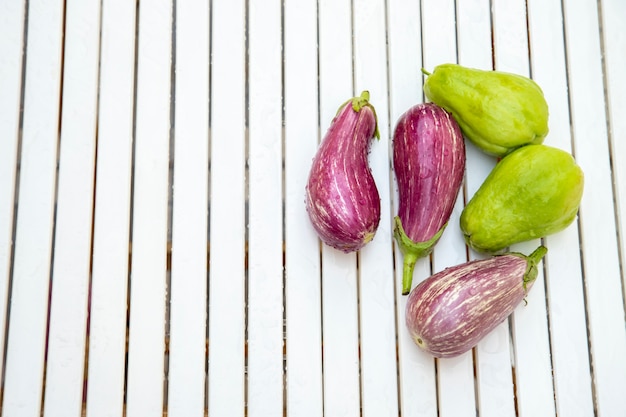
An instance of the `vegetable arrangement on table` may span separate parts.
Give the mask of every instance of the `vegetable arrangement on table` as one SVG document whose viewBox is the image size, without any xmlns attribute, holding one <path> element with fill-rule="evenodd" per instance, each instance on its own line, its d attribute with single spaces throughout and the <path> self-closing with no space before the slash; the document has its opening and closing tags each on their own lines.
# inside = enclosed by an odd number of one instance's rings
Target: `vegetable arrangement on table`
<svg viewBox="0 0 626 417">
<path fill-rule="evenodd" d="M 393 167 L 398 187 L 398 212 L 394 219 L 394 237 L 403 255 L 403 294 L 408 295 L 405 313 L 406 325 L 416 344 L 436 357 L 452 357 L 466 352 L 510 315 L 526 296 L 537 277 L 539 263 L 548 250 L 542 244 L 530 255 L 506 251 L 510 245 L 554 234 L 568 227 L 576 219 L 584 187 L 584 174 L 569 152 L 542 144 L 548 133 L 548 107 L 541 88 L 529 78 L 504 72 L 473 69 L 454 64 L 442 64 L 425 73 L 424 93 L 430 102 L 413 105 L 400 117 L 393 133 Z M 374 238 L 380 219 L 380 199 L 368 162 L 371 140 L 378 135 L 376 113 L 365 90 L 361 95 L 344 103 L 333 120 L 313 160 L 306 189 L 306 208 L 315 230 L 324 243 L 345 252 L 358 251 Z M 429 255 L 446 229 L 465 174 L 465 137 L 484 152 L 500 159 L 462 211 L 459 227 L 468 247 L 491 256 L 444 269 L 419 283 L 411 290 L 413 268 L 418 259 Z"/>
</svg>

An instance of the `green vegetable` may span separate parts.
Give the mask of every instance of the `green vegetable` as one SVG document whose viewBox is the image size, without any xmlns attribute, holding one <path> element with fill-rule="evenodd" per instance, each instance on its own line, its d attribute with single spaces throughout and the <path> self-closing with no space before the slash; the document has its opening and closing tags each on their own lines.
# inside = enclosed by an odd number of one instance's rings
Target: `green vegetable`
<svg viewBox="0 0 626 417">
<path fill-rule="evenodd" d="M 460 226 L 468 245 L 477 251 L 495 253 L 515 243 L 543 237 L 565 229 L 576 218 L 584 187 L 584 177 L 581 169 L 570 154 L 562 150 L 544 145 L 528 145 L 514 151 L 498 162 L 492 171 L 464 209 L 460 218 Z"/>
<path fill-rule="evenodd" d="M 454 64 L 444 64 L 436 67 L 431 74 L 423 70 L 427 76 L 424 86 L 425 95 L 431 101 L 452 113 L 466 138 L 470 140 L 485 152 L 497 156 L 504 156 L 519 147 L 529 144 L 541 144 L 548 133 L 548 107 L 541 88 L 532 80 L 524 76 L 502 72 L 473 69 Z"/>
</svg>

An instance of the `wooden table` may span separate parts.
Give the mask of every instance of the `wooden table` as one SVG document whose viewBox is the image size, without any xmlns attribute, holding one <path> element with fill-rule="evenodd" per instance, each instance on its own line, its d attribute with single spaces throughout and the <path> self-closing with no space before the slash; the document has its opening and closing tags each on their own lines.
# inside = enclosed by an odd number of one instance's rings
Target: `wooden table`
<svg viewBox="0 0 626 417">
<path fill-rule="evenodd" d="M 626 417 L 626 78 L 626 3 L 622 0 L 143 0 L 0 0 L 0 369 L 4 380 L 0 402 L 3 417 L 97 416 L 290 416 L 455 416 Z M 544 143 L 572 152 L 586 174 L 586 187 L 578 219 L 568 229 L 543 239 L 549 250 L 537 283 L 524 304 L 472 351 L 454 359 L 436 360 L 416 348 L 404 327 L 404 297 L 400 295 L 402 257 L 392 238 L 392 220 L 398 203 L 390 160 L 391 134 L 398 116 L 423 99 L 421 69 L 446 62 L 529 75 L 541 85 L 550 107 L 550 133 Z M 304 211 L 304 186 L 312 158 L 339 105 L 366 88 L 377 111 L 381 138 L 371 146 L 370 163 L 381 195 L 382 219 L 375 239 L 357 254 L 346 255 L 320 244 Z M 458 225 L 459 212 L 497 161 L 468 144 L 466 179 L 448 227 L 432 256 L 417 263 L 413 286 L 436 271 L 480 256 L 466 249 Z M 511 249 L 528 253 L 540 242 L 517 244 Z"/>
</svg>

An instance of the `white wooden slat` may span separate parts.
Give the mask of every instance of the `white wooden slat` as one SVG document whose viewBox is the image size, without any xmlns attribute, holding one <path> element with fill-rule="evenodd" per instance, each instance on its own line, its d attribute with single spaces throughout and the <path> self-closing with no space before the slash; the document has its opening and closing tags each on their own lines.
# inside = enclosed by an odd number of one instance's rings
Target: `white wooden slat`
<svg viewBox="0 0 626 417">
<path fill-rule="evenodd" d="M 626 48 L 626 35 L 622 23 L 626 17 L 626 3 L 613 0 L 601 0 L 603 41 L 604 42 L 605 72 L 607 91 L 608 112 L 612 154 L 614 186 L 615 190 L 617 219 L 620 234 L 621 264 L 626 266 L 626 150 L 624 141 L 620 139 L 626 137 L 626 122 L 622 116 L 626 110 L 626 84 L 621 76 L 620 68 L 624 68 L 626 56 L 623 52 Z M 622 275 L 624 296 L 626 300 L 626 275 L 622 269 Z"/>
<path fill-rule="evenodd" d="M 305 189 L 311 160 L 317 149 L 318 141 L 317 19 L 317 1 L 286 0 L 284 6 L 284 43 L 285 171 L 285 254 L 286 258 L 285 295 L 287 345 L 286 350 L 286 399 L 287 415 L 294 417 L 319 417 L 323 416 L 322 374 L 320 256 L 319 241 L 306 213 L 304 202 Z"/>
<path fill-rule="evenodd" d="M 417 346 L 411 337 L 406 326 L 406 318 L 405 313 L 407 296 L 402 294 L 402 259 L 400 249 L 396 246 L 395 251 L 396 267 L 397 329 L 399 356 L 398 360 L 400 392 L 399 397 L 401 415 L 412 416 L 437 416 L 438 410 L 438 393 L 436 375 L 436 361 L 434 357 Z M 415 265 L 412 283 L 412 288 L 431 275 L 430 257 L 418 259 Z"/>
<path fill-rule="evenodd" d="M 202 0 L 191 2 L 176 2 L 176 58 L 175 135 L 173 187 L 172 247 L 168 402 L 168 415 L 172 417 L 204 416 L 205 402 L 205 366 L 207 311 L 207 262 L 208 208 L 209 106 L 209 2 Z"/>
<path fill-rule="evenodd" d="M 163 395 L 165 331 L 166 273 L 167 254 L 170 107 L 172 0 L 165 0 L 160 2 L 142 3 L 138 11 L 139 17 L 135 138 L 133 217 L 132 222 L 132 257 L 130 283 L 130 305 L 127 388 L 127 417 L 163 415 Z"/>
<path fill-rule="evenodd" d="M 523 415 L 554 415 L 555 411 L 545 296 L 545 280 L 541 269 L 535 284 L 527 297 L 527 303 L 522 303 L 514 312 L 510 321 L 513 337 L 516 395 L 518 403 L 518 414 Z M 528 34 L 525 1 L 496 3 L 494 10 L 494 21 L 496 37 L 495 46 L 495 69 L 514 73 L 530 77 L 528 53 Z M 514 245 L 509 250 L 529 254 L 542 243 L 539 239 Z M 494 415 L 502 415 L 501 410 L 494 410 Z M 509 45 L 517 45 L 513 52 Z"/>
<path fill-rule="evenodd" d="M 91 255 L 91 242 L 96 136 L 100 19 L 100 1 L 87 1 L 69 1 L 66 5 L 63 98 L 63 108 L 61 122 L 61 136 L 54 259 L 52 279 L 51 305 L 44 405 L 44 416 L 81 416 L 83 401 L 85 343 Z"/>
<path fill-rule="evenodd" d="M 509 321 L 504 321 L 482 340 L 475 349 L 477 376 L 478 407 L 481 413 L 489 416 L 496 415 L 515 415 L 513 385 L 510 368 L 512 364 L 512 359 L 510 354 Z M 516 32 L 509 32 L 506 19 L 509 15 L 503 2 L 492 4 L 493 54 L 497 69 L 502 69 L 506 68 L 507 58 L 508 42 L 518 42 L 515 46 L 516 48 L 527 47 L 523 45 L 519 45 L 519 40 L 512 36 Z M 470 181 L 468 175 L 467 202 L 471 198 L 489 172 L 480 171 L 479 177 Z M 485 161 L 487 167 L 492 168 L 496 161 Z M 484 255 L 472 253 L 470 257 L 475 258 L 484 257 Z M 490 69 L 485 61 L 480 67 L 484 69 Z M 516 49 L 511 53 L 521 55 L 520 51 Z M 471 144 L 468 148 L 471 153 L 475 149 Z M 478 165 L 468 165 L 468 170 Z M 501 50 L 497 48 L 502 45 Z"/>
<path fill-rule="evenodd" d="M 360 412 L 359 339 L 358 322 L 357 287 L 356 254 L 346 254 L 322 244 L 322 314 L 324 397 L 324 415 L 358 416 Z M 350 1 L 325 1 L 318 2 L 319 11 L 320 119 L 320 131 L 323 138 L 340 105 L 354 95 L 352 59 L 352 44 L 351 5 Z"/>
<path fill-rule="evenodd" d="M 245 17 L 244 1 L 214 1 L 212 5 L 212 17 L 211 112 L 211 164 L 210 249 L 209 312 L 209 357 L 208 410 L 210 416 L 244 416 L 245 319 L 244 315 L 245 287 L 245 183 Z"/>
<path fill-rule="evenodd" d="M 533 286 L 526 298 L 516 309 L 511 318 L 511 324 L 515 354 L 515 375 L 518 412 L 520 416 L 530 416 L 543 415 L 547 416 L 556 415 L 554 397 L 546 305 L 545 280 L 542 266 L 540 266 L 539 273 Z M 542 242 L 538 240 L 531 241 L 512 245 L 510 250 L 526 254 L 532 253 Z"/>
<path fill-rule="evenodd" d="M 474 415 L 476 407 L 475 403 L 473 361 L 472 352 L 468 352 L 455 358 L 437 360 L 439 407 L 439 412 L 444 416 L 451 416 Z M 457 56 L 455 17 L 455 6 L 453 1 L 443 2 L 426 2 L 423 6 L 423 35 L 422 44 L 424 59 L 424 67 L 431 72 L 437 65 L 456 62 Z M 433 251 L 433 273 L 440 271 L 446 267 L 466 262 L 465 248 L 458 227 L 458 220 L 462 209 L 463 197 L 459 192 L 448 226 Z"/>
<path fill-rule="evenodd" d="M 526 11 L 524 2 L 518 1 L 510 2 L 498 0 L 494 4 L 493 12 L 494 40 L 494 62 L 496 70 L 515 73 L 525 76 L 529 76 L 528 53 L 529 49 L 528 42 L 528 37 L 526 33 Z"/>
<path fill-rule="evenodd" d="M 362 416 L 395 416 L 398 412 L 395 309 L 392 248 L 392 229 L 390 185 L 390 152 L 387 89 L 387 65 L 385 5 L 383 1 L 360 1 L 353 4 L 355 78 L 356 94 L 363 90 L 370 91 L 370 101 L 376 110 L 380 140 L 374 140 L 370 147 L 369 163 L 380 196 L 381 218 L 375 237 L 359 252 L 359 277 Z"/>
<path fill-rule="evenodd" d="M 60 94 L 63 16 L 63 2 L 30 1 L 28 12 L 28 36 L 27 40 L 28 62 L 26 70 L 20 183 L 13 274 L 8 341 L 6 360 L 3 416 L 38 416 L 40 412 L 43 386 L 44 361 L 53 231 Z"/>
<path fill-rule="evenodd" d="M 388 2 L 389 74 L 390 137 L 392 137 L 397 122 L 401 115 L 411 107 L 423 101 L 421 62 L 421 11 L 418 3 L 410 1 Z M 402 275 L 403 257 L 399 247 L 395 244 L 395 272 L 397 329 L 398 347 L 399 396 L 401 416 L 437 416 L 437 395 L 435 375 L 435 359 L 416 345 L 407 330 L 405 319 L 406 296 L 402 296 Z M 430 275 L 430 258 L 424 258 L 417 261 L 413 276 L 413 287 Z M 393 181 L 393 194 L 394 208 L 393 217 L 397 214 L 398 201 L 397 182 L 394 174 Z"/>
<path fill-rule="evenodd" d="M 626 332 L 624 328 L 624 308 L 622 286 L 617 248 L 616 229 L 606 123 L 606 119 L 597 8 L 597 3 L 567 1 L 563 3 L 565 22 L 565 32 L 570 100 L 575 157 L 585 174 L 585 189 L 579 213 L 581 233 L 582 264 L 585 281 L 586 302 L 596 407 L 599 415 L 626 415 L 626 404 L 622 399 L 626 381 Z"/>
<path fill-rule="evenodd" d="M 514 406 L 518 415 L 592 415 L 596 406 L 598 415 L 623 414 L 623 405 L 618 394 L 624 390 L 623 277 L 620 271 L 619 255 L 624 255 L 620 75 L 623 35 L 619 24 L 624 8 L 611 0 L 603 0 L 599 6 L 580 2 L 528 2 L 530 54 L 519 52 L 516 41 L 505 40 L 519 35 L 520 21 L 506 23 L 506 13 L 522 10 L 521 3 L 494 2 L 496 67 L 519 72 L 514 66 L 531 59 L 531 74 L 542 86 L 551 107 L 550 131 L 546 144 L 573 151 L 587 174 L 587 185 L 579 223 L 572 224 L 566 231 L 547 237 L 545 243 L 550 249 L 545 261 L 545 277 L 541 277 L 528 298 L 529 306 L 520 308 L 511 320 L 513 338 L 509 341 L 509 325 L 506 323 L 483 342 L 475 352 L 478 389 L 476 400 L 480 415 L 506 415 Z M 391 403 L 376 403 L 374 386 L 382 381 L 369 381 L 375 373 L 390 371 L 382 363 L 369 363 L 374 348 L 383 353 L 387 341 L 378 341 L 380 344 L 368 344 L 373 334 L 386 329 L 382 317 L 372 319 L 369 301 L 377 295 L 364 286 L 364 263 L 376 258 L 367 253 L 386 253 L 372 245 L 358 255 L 360 270 L 356 270 L 356 256 L 346 255 L 324 246 L 322 251 L 303 209 L 303 189 L 308 166 L 317 146 L 318 135 L 324 133 L 339 104 L 365 88 L 371 89 L 373 103 L 379 110 L 387 98 L 377 99 L 376 89 L 362 84 L 389 68 L 389 112 L 383 111 L 390 138 L 394 122 L 403 110 L 422 99 L 419 80 L 420 55 L 420 3 L 387 2 L 389 67 L 381 66 L 376 56 L 379 49 L 380 31 L 364 19 L 369 13 L 378 13 L 380 5 L 374 2 L 347 4 L 320 4 L 320 93 L 321 116 L 318 119 L 316 4 L 290 5 L 301 18 L 289 29 L 289 2 L 285 3 L 285 186 L 286 309 L 287 309 L 287 383 L 285 397 L 290 415 L 384 413 L 393 407 Z M 124 343 L 126 334 L 126 287 L 128 266 L 130 160 L 132 147 L 134 3 L 103 1 L 102 65 L 95 213 L 93 295 L 89 336 L 89 380 L 87 385 L 87 415 L 121 415 L 124 390 Z M 245 187 L 245 77 L 246 53 L 243 42 L 246 2 L 238 2 L 229 6 L 242 12 L 231 20 L 221 18 L 222 4 L 215 1 L 214 22 L 237 34 L 220 42 L 213 38 L 212 81 L 217 90 L 212 93 L 212 152 L 220 155 L 212 160 L 211 176 L 219 172 L 235 175 L 214 177 L 211 185 L 213 256 L 211 289 L 210 415 L 243 415 L 248 399 L 248 411 L 261 410 L 264 404 L 276 408 L 275 402 L 265 404 L 254 394 L 254 353 L 251 353 L 250 378 L 245 386 L 245 189 L 249 190 L 252 197 L 258 191 L 251 176 L 250 187 Z M 437 400 L 442 414 L 447 416 L 455 405 L 443 389 L 460 382 L 453 379 L 449 385 L 445 381 L 454 361 L 438 361 L 439 387 L 435 381 L 434 360 L 415 347 L 404 327 L 404 298 L 397 291 L 396 324 L 399 350 L 398 392 L 402 416 L 437 414 Z M 203 329 L 191 332 L 190 322 L 180 324 L 183 310 L 172 308 L 171 362 L 169 372 L 169 413 L 190 414 L 189 407 L 199 408 L 198 401 L 203 395 L 204 380 L 185 393 L 189 376 L 176 372 L 200 357 L 199 341 L 206 336 L 206 289 L 191 293 L 203 307 L 193 317 Z M 491 66 L 489 1 L 456 2 L 457 54 L 460 64 L 488 68 Z M 67 327 L 71 322 L 55 321 L 60 307 L 58 293 L 62 285 L 54 286 L 45 406 L 49 410 L 54 401 L 50 400 L 74 385 L 61 386 L 50 380 L 75 379 L 69 373 L 59 374 L 62 363 L 52 358 L 68 351 L 52 347 L 70 341 L 55 339 L 59 326 Z M 21 72 L 11 67 L 17 83 L 11 81 L 10 90 L 1 90 L 0 103 L 16 110 L 0 114 L 0 128 L 15 132 L 15 142 L 0 140 L 0 146 L 11 146 L 0 157 L 9 157 L 7 164 L 0 160 L 0 167 L 14 176 L 19 134 L 17 132 Z M 81 268 L 82 262 L 63 263 L 67 230 L 80 224 L 64 220 L 64 203 L 81 196 L 64 193 L 64 163 L 70 160 L 63 156 L 70 148 L 64 146 L 68 126 L 73 124 L 62 122 L 60 178 L 54 270 Z M 261 259 L 271 248 L 253 244 L 255 216 L 260 216 L 263 210 L 259 202 L 275 203 L 274 197 L 259 195 L 250 205 L 251 278 L 267 272 L 271 255 Z M 468 143 L 468 172 L 465 197 L 469 199 L 496 161 Z M 23 165 L 18 216 L 15 272 L 23 276 L 26 267 L 23 215 L 32 209 L 25 193 L 28 175 Z M 250 72 L 250 172 L 270 160 L 252 156 L 262 148 L 253 149 L 262 143 L 253 139 L 263 134 L 254 126 L 255 112 L 259 115 L 268 102 L 256 108 L 253 91 L 257 74 Z M 8 379 L 11 367 L 22 370 L 25 359 L 21 350 L 19 355 L 10 346 L 17 339 L 9 337 L 6 404 L 16 400 L 9 385 L 18 378 Z M 11 257 L 10 237 L 14 180 L 5 179 L 10 197 L 0 199 L 6 210 L 7 280 Z M 182 256 L 198 251 L 192 258 L 197 262 L 206 248 L 206 241 L 192 245 L 193 250 L 174 243 L 173 269 L 188 262 Z M 438 245 L 433 258 L 435 271 L 444 265 L 442 255 L 451 262 L 458 247 L 444 238 Z M 259 46 L 263 36 L 275 34 L 276 22 L 256 32 L 250 19 L 250 69 L 254 68 L 254 47 Z M 176 207 L 199 208 L 180 197 L 187 187 L 198 187 L 200 181 L 188 180 L 174 190 L 174 223 L 177 216 Z M 26 72 L 25 133 L 23 150 L 35 148 L 27 146 L 28 124 L 31 119 L 30 138 L 33 135 L 34 113 L 28 99 L 29 69 Z M 425 42 L 445 31 L 440 22 L 427 18 L 424 34 Z M 415 272 L 414 285 L 430 274 L 430 259 L 419 261 Z M 176 120 L 176 138 L 186 129 L 201 130 L 178 114 Z M 47 225 L 36 234 L 53 233 L 52 210 L 38 223 Z M 66 50 L 67 70 L 64 84 L 68 92 L 71 85 L 69 43 Z M 183 337 L 176 339 L 176 329 L 189 331 L 196 338 L 193 346 Z M 196 112 L 207 119 L 208 109 L 201 110 L 208 102 L 190 107 L 189 116 Z M 434 8 L 450 9 L 449 3 L 434 5 L 424 2 L 425 17 Z M 328 7 L 349 11 L 344 15 L 325 18 Z M 12 309 L 9 332 L 15 332 L 19 309 Z M 401 256 L 396 247 L 396 287 L 401 275 Z M 375 142 L 371 157 L 376 163 L 384 142 Z M 36 401 L 28 405 L 35 416 L 41 406 L 41 391 Z M 22 44 L 11 41 L 15 66 Z M 182 226 L 174 226 L 174 239 L 183 243 Z M 210 152 L 196 149 L 188 158 L 205 158 Z M 535 243 L 516 245 L 514 249 L 529 253 Z M 204 376 L 204 364 L 193 366 L 195 378 Z M 30 299 L 36 292 L 47 295 L 47 288 L 23 291 Z M 426 61 L 434 54 L 446 52 L 425 47 Z M 11 18 L 2 31 L 20 24 L 20 19 Z M 174 152 L 177 160 L 190 161 L 182 150 Z M 73 355 L 68 359 L 75 372 L 80 361 Z M 6 69 L 8 53 L 0 58 L 0 71 Z M 206 239 L 206 227 L 191 232 L 198 239 L 203 234 Z M 513 360 L 516 393 L 511 386 L 511 360 Z M 67 28 L 71 29 L 72 13 L 68 1 Z M 172 305 L 190 307 L 190 303 L 179 303 L 172 292 Z M 44 176 L 54 197 L 53 177 Z M 29 331 L 28 342 L 43 340 L 37 331 L 34 338 Z M 70 107 L 69 94 L 62 101 L 66 113 Z M 18 293 L 24 282 L 13 274 Z M 564 7 L 566 27 L 564 40 L 561 3 Z M 177 93 L 183 94 L 184 81 L 177 81 Z M 247 324 L 255 323 L 263 314 L 250 316 Z M 182 354 L 182 350 L 195 346 L 194 355 Z M 326 27 L 324 22 L 341 22 L 341 27 Z M 66 289 L 72 293 L 81 293 L 81 285 Z M 193 29 L 191 24 L 179 29 L 180 43 L 185 29 Z M 34 59 L 29 46 L 27 65 L 30 67 Z M 178 3 L 179 18 L 183 17 L 185 5 Z M 183 181 L 184 167 L 173 180 Z M 309 46 L 304 46 L 302 32 L 308 34 Z M 569 106 L 572 107 L 572 134 L 570 134 Z M 14 6 L 20 2 L 3 2 L 1 7 Z M 207 201 L 208 198 L 194 195 L 194 201 Z M 257 177 L 263 184 L 273 176 Z M 587 341 L 586 319 L 589 323 L 590 342 Z M 186 275 L 184 285 L 190 284 L 191 272 Z M 88 119 L 71 121 L 77 125 L 86 123 Z M 607 87 L 607 97 L 602 94 L 603 81 Z M 274 115 L 256 121 L 268 123 Z M 550 331 L 546 331 L 546 317 L 549 317 Z M 71 301 L 83 305 L 80 296 Z M 185 401 L 186 395 L 193 395 L 194 401 Z M 235 115 L 234 117 L 219 117 L 214 114 Z M 72 178 L 73 181 L 84 182 L 86 178 Z M 182 51 L 177 66 L 183 65 Z M 549 336 L 550 350 L 547 350 L 546 336 Z M 70 249 L 84 250 L 83 244 Z M 248 289 L 258 296 L 252 284 Z M 447 232 L 454 231 L 454 220 Z M 470 258 L 481 256 L 470 251 Z M 181 388 L 177 401 L 175 389 Z M 225 138 L 216 146 L 217 137 Z M 13 91 L 13 98 L 3 92 Z M 70 319 L 80 321 L 80 314 Z M 513 342 L 513 356 L 508 351 Z M 40 385 L 42 373 L 35 380 Z M 192 94 L 201 95 L 198 87 Z M 25 304 L 30 310 L 33 300 Z M 195 165 L 186 162 L 185 169 Z M 45 270 L 46 281 L 51 270 Z M 549 311 L 534 308 L 541 305 Z M 5 415 L 14 415 L 6 408 Z M 341 375 L 347 369 L 353 372 Z"/>
<path fill-rule="evenodd" d="M 106 0 L 102 3 L 101 52 L 96 183 L 94 218 L 91 301 L 89 329 L 89 356 L 86 415 L 90 417 L 121 415 L 123 409 L 126 345 L 127 295 L 129 252 L 133 122 L 135 43 L 135 3 L 123 0 Z"/>
<path fill-rule="evenodd" d="M 282 179 L 282 88 L 281 1 L 266 2 L 251 2 L 249 6 L 249 156 L 249 225 L 248 302 L 248 416 L 282 415 L 283 411 L 283 242 Z"/>
<path fill-rule="evenodd" d="M 487 70 L 492 70 L 491 18 L 490 0 L 471 0 L 457 3 L 457 45 L 458 63 L 466 67 Z M 485 153 L 466 138 L 466 170 L 464 188 L 465 203 L 469 201 L 488 175 L 496 163 L 496 158 Z M 470 260 L 485 257 L 470 250 L 469 255 Z M 505 323 L 505 328 L 509 327 Z"/>
<path fill-rule="evenodd" d="M 439 395 L 439 410 L 442 415 L 458 416 L 465 415 L 470 416 L 476 413 L 476 402 L 474 388 L 474 364 L 471 350 L 457 357 L 437 360 Z M 458 222 L 463 206 L 463 196 L 460 192 L 447 227 L 433 251 L 433 273 L 439 272 L 450 266 L 461 264 L 467 261 L 463 238 L 458 229 Z"/>
<path fill-rule="evenodd" d="M 22 82 L 22 68 L 24 33 L 25 2 L 12 1 L 0 3 L 0 137 L 4 138 L 0 142 L 0 329 L 5 329 L 11 261 L 11 256 L 13 244 L 13 228 L 15 197 L 15 187 L 18 151 L 20 111 Z M 0 346 L 4 346 L 5 331 L 0 331 Z M 4 363 L 0 363 L 0 374 L 3 370 Z"/>
<path fill-rule="evenodd" d="M 550 335 L 556 415 L 587 416 L 593 414 L 590 372 L 582 276 L 580 269 L 580 256 L 578 226 L 576 222 L 562 232 L 545 238 L 544 242 L 549 251 L 544 261 L 547 298 L 549 309 Z M 571 139 L 568 106 L 567 83 L 563 37 L 563 19 L 560 1 L 531 1 L 527 3 L 528 11 L 529 33 L 531 56 L 531 71 L 533 79 L 541 86 L 549 106 L 550 112 L 549 124 L 550 132 L 543 143 L 571 152 Z M 521 411 L 525 413 L 528 407 L 539 402 L 525 400 L 521 395 Z M 533 294 L 534 300 L 539 298 Z"/>
<path fill-rule="evenodd" d="M 574 224 L 564 231 L 544 239 L 544 243 L 549 249 L 549 255 L 543 260 L 546 272 L 547 294 L 550 322 L 550 334 L 555 401 L 556 415 L 587 416 L 593 414 L 592 387 L 590 373 L 588 347 L 585 320 L 585 309 L 583 295 L 583 285 L 580 267 L 580 252 L 578 244 L 578 227 Z"/>
<path fill-rule="evenodd" d="M 457 51 L 459 64 L 466 67 L 487 70 L 491 70 L 493 64 L 492 60 L 491 27 L 491 12 L 489 0 L 474 0 L 457 3 Z M 466 138 L 466 173 L 463 193 L 467 204 L 493 168 L 497 159 L 485 153 Z M 469 260 L 482 258 L 486 256 L 469 250 Z M 503 329 L 508 332 L 508 325 L 504 324 Z"/>
<path fill-rule="evenodd" d="M 324 415 L 337 415 L 358 416 L 360 412 L 360 391 L 358 339 L 358 312 L 356 302 L 357 296 L 355 263 L 354 254 L 348 256 L 329 247 L 324 247 L 322 251 L 322 309 L 324 400 Z"/>
</svg>

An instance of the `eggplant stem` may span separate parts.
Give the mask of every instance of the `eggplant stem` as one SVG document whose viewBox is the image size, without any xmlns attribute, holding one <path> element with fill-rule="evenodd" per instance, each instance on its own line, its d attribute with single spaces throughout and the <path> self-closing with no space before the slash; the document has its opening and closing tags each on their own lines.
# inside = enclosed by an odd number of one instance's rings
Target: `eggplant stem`
<svg viewBox="0 0 626 417">
<path fill-rule="evenodd" d="M 414 253 L 404 253 L 403 268 L 402 291 L 402 295 L 407 295 L 410 293 L 415 264 L 419 257 Z"/>
<path fill-rule="evenodd" d="M 531 262 L 536 265 L 537 264 L 538 264 L 548 251 L 547 247 L 541 245 L 531 253 L 528 257 L 529 262 Z"/>
<path fill-rule="evenodd" d="M 527 289 L 527 284 L 534 281 L 537 277 L 538 273 L 538 269 L 537 265 L 545 255 L 548 250 L 545 246 L 541 245 L 536 249 L 531 254 L 526 257 L 527 264 L 527 268 L 523 278 L 523 287 L 525 292 Z"/>
<path fill-rule="evenodd" d="M 353 110 L 357 113 L 364 107 L 369 107 L 372 111 L 374 115 L 375 121 L 375 128 L 373 136 L 378 140 L 380 140 L 380 132 L 378 128 L 378 120 L 376 112 L 374 107 L 369 101 L 370 95 L 368 90 L 363 90 L 360 96 L 353 97 L 342 104 L 336 112 L 335 116 L 337 116 L 346 105 L 350 104 Z"/>
<path fill-rule="evenodd" d="M 394 219 L 394 237 L 398 245 L 404 256 L 403 269 L 403 281 L 402 294 L 407 295 L 410 291 L 414 267 L 417 259 L 428 256 L 439 239 L 447 225 L 447 222 L 442 226 L 432 238 L 427 241 L 421 242 L 412 241 L 405 232 L 400 217 L 397 215 Z"/>
<path fill-rule="evenodd" d="M 362 91 L 361 95 L 352 99 L 352 107 L 354 111 L 358 113 L 361 109 L 363 107 L 369 104 L 369 100 L 370 96 L 368 90 L 363 90 L 365 91 Z"/>
</svg>

